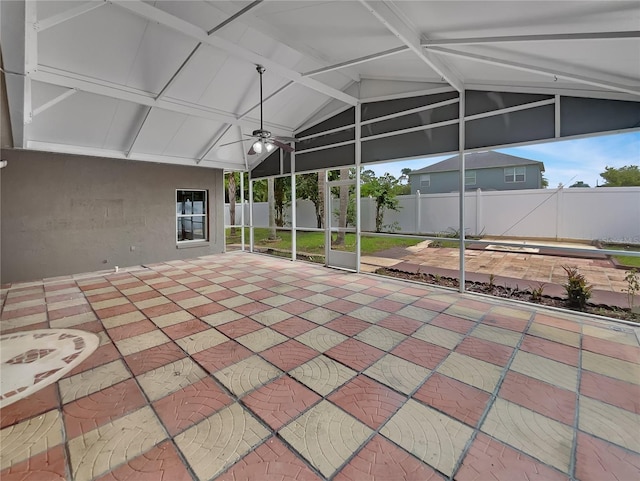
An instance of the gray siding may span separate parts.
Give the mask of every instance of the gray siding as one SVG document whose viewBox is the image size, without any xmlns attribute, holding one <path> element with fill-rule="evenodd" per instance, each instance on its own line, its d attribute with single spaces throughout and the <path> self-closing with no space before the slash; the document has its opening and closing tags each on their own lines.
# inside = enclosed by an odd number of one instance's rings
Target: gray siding
<svg viewBox="0 0 640 481">
<path fill-rule="evenodd" d="M 14 150 L 3 150 L 2 155 L 10 164 L 0 171 L 1 201 L 1 281 L 5 283 L 99 270 L 194 257 L 222 252 L 224 244 L 222 174 L 220 170 L 131 161 Z M 208 189 L 209 219 L 209 244 L 177 249 L 176 241 L 175 189 Z"/>
<path fill-rule="evenodd" d="M 504 167 L 475 170 L 476 174 L 476 183 L 473 185 L 467 185 L 465 190 L 472 190 L 481 189 L 485 191 L 492 190 L 511 190 L 534 189 L 540 188 L 540 181 L 541 177 L 539 167 L 535 165 L 526 165 L 525 182 L 506 183 L 504 180 Z M 421 174 L 410 175 L 411 189 L 411 193 L 415 194 L 418 189 L 422 194 L 445 193 L 459 191 L 459 176 L 458 172 L 451 171 L 447 172 L 434 172 L 430 173 L 430 186 L 428 189 L 420 188 L 420 180 Z"/>
</svg>

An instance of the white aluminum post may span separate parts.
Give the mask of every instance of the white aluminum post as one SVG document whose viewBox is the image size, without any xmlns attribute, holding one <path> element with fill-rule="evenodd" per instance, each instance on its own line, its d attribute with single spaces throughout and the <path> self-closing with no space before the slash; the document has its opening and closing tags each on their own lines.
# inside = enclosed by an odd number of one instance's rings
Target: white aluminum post
<svg viewBox="0 0 640 481">
<path fill-rule="evenodd" d="M 241 250 L 244 251 L 245 249 L 245 233 L 244 229 L 245 225 L 245 209 L 244 186 L 244 173 L 242 170 L 240 173 L 240 187 L 241 193 L 240 197 L 241 203 Z"/>
<path fill-rule="evenodd" d="M 459 290 L 462 294 L 465 290 L 465 248 L 464 244 L 465 236 L 465 224 L 464 220 L 465 216 L 465 129 L 464 117 L 465 113 L 465 90 L 460 92 L 459 113 L 459 153 L 460 157 L 459 186 L 460 193 L 459 198 L 459 235 L 460 277 Z"/>
<path fill-rule="evenodd" d="M 356 186 L 355 190 L 356 202 L 356 272 L 360 274 L 361 244 L 361 201 L 360 197 L 361 193 L 360 178 L 361 152 L 361 105 L 359 104 L 354 107 L 355 109 L 355 154 Z"/>
<path fill-rule="evenodd" d="M 291 153 L 290 159 L 291 165 L 290 164 L 291 176 L 291 218 L 292 216 L 291 225 L 291 237 L 292 255 L 292 259 L 294 262 L 297 258 L 297 220 L 296 201 L 297 197 L 296 190 L 295 163 L 295 151 Z"/>
<path fill-rule="evenodd" d="M 415 219 L 416 223 L 416 227 L 415 231 L 417 235 L 421 233 L 421 207 L 420 190 L 417 190 L 415 196 L 415 205 L 416 217 Z"/>
<path fill-rule="evenodd" d="M 249 172 L 249 221 L 250 235 L 249 252 L 254 252 L 254 237 L 253 214 L 253 181 L 251 178 Z"/>
</svg>

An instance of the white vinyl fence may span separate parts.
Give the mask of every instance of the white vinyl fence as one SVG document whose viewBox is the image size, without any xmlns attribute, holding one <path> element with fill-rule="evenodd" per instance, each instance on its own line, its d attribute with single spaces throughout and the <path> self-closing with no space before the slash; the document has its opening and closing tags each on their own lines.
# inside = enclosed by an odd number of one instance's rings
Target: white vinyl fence
<svg viewBox="0 0 640 481">
<path fill-rule="evenodd" d="M 640 187 L 622 187 L 618 188 L 574 188 L 509 191 L 475 191 L 465 193 L 466 233 L 470 235 L 587 240 L 602 240 L 635 243 L 640 243 Z M 384 230 L 398 233 L 429 234 L 458 230 L 458 193 L 398 196 L 400 211 L 386 211 L 384 217 Z M 297 227 L 317 227 L 313 202 L 297 200 Z M 361 202 L 361 226 L 363 231 L 375 231 L 375 200 L 364 197 Z M 254 227 L 268 227 L 268 203 L 254 203 Z M 229 225 L 228 204 L 225 208 L 225 225 Z M 285 218 L 290 226 L 290 208 L 286 208 Z M 240 218 L 240 205 L 236 206 L 236 223 Z M 246 203 L 245 218 L 248 225 L 249 209 Z M 336 211 L 338 203 L 336 198 L 332 210 Z"/>
</svg>

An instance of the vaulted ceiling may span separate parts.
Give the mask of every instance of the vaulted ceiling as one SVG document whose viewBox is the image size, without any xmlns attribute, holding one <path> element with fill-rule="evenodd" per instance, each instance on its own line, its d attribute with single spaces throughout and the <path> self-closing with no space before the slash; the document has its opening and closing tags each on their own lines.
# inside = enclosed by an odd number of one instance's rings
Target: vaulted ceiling
<svg viewBox="0 0 640 481">
<path fill-rule="evenodd" d="M 640 3 L 633 1 L 369 1 L 157 1 L 123 0 L 64 1 L 2 0 L 1 48 L 14 147 L 21 148 L 233 169 L 249 167 L 256 159 L 246 155 L 247 143 L 225 144 L 241 139 L 260 125 L 258 65 L 264 65 L 265 128 L 276 134 L 289 136 L 328 114 L 360 102 L 406 94 L 465 89 L 553 93 L 578 96 L 632 100 L 640 99 Z"/>
</svg>

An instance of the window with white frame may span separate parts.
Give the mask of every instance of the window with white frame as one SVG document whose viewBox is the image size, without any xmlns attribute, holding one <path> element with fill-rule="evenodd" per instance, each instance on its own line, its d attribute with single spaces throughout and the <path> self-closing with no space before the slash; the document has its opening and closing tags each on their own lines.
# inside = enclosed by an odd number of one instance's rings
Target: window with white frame
<svg viewBox="0 0 640 481">
<path fill-rule="evenodd" d="M 526 170 L 525 167 L 508 167 L 504 169 L 504 177 L 506 183 L 525 182 L 525 174 Z"/>
<path fill-rule="evenodd" d="M 465 185 L 468 186 L 476 185 L 476 171 L 474 170 L 468 170 L 470 171 L 465 171 Z"/>
<path fill-rule="evenodd" d="M 420 176 L 420 190 L 425 190 L 429 188 L 430 186 L 430 174 L 423 174 L 421 175 Z"/>
<path fill-rule="evenodd" d="M 177 229 L 176 238 L 178 242 L 203 241 L 208 240 L 207 203 L 207 190 L 184 190 L 178 189 L 176 192 L 176 207 Z"/>
</svg>

